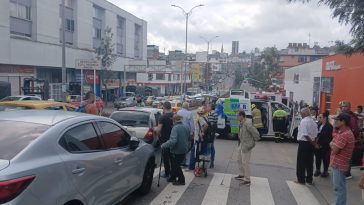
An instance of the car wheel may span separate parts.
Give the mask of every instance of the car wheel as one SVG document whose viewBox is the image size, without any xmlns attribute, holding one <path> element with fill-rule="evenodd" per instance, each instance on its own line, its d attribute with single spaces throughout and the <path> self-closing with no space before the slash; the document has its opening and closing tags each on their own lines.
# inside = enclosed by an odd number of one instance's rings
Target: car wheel
<svg viewBox="0 0 364 205">
<path fill-rule="evenodd" d="M 137 191 L 138 194 L 144 195 L 148 193 L 150 191 L 153 180 L 154 171 L 155 167 L 155 163 L 154 160 L 150 159 L 148 162 L 144 172 L 142 184 L 141 185 Z"/>
</svg>

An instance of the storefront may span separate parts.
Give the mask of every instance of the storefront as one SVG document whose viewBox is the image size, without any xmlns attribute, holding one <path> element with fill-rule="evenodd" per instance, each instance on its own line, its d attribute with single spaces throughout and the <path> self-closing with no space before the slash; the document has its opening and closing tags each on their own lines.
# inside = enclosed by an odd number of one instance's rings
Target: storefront
<svg viewBox="0 0 364 205">
<path fill-rule="evenodd" d="M 5 82 L 10 84 L 11 95 L 22 95 L 23 93 L 22 89 L 25 77 L 26 78 L 36 77 L 35 76 L 35 68 L 31 66 L 13 65 L 0 65 L 0 82 Z"/>
<path fill-rule="evenodd" d="M 334 114 L 337 108 L 340 101 L 350 101 L 352 106 L 352 111 L 359 105 L 364 105 L 364 97 L 363 93 L 364 85 L 363 79 L 364 73 L 364 54 L 354 54 L 351 56 L 347 56 L 338 54 L 336 55 L 330 56 L 323 58 L 322 71 L 320 102 L 320 111 L 329 110 L 331 114 Z"/>
</svg>

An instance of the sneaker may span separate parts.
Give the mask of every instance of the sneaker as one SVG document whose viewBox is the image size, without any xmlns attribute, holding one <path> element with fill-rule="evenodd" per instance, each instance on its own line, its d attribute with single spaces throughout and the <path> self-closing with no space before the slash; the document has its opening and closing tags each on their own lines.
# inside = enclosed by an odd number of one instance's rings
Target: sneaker
<svg viewBox="0 0 364 205">
<path fill-rule="evenodd" d="M 243 185 L 246 185 L 248 186 L 252 183 L 250 181 L 244 180 L 240 183 Z"/>
<path fill-rule="evenodd" d="M 175 177 L 173 180 L 170 176 L 167 180 L 167 182 L 172 182 L 172 183 L 176 181 Z"/>
<path fill-rule="evenodd" d="M 309 186 L 314 186 L 314 182 L 312 182 L 314 181 L 310 182 L 305 183 Z"/>
<path fill-rule="evenodd" d="M 210 163 L 210 167 L 208 168 L 214 168 L 214 162 L 212 160 Z"/>
<path fill-rule="evenodd" d="M 185 185 L 185 182 L 182 182 L 176 181 L 171 183 L 176 186 L 181 186 Z"/>
<path fill-rule="evenodd" d="M 304 182 L 294 181 L 294 183 L 302 185 L 303 185 L 307 184 Z"/>
<path fill-rule="evenodd" d="M 350 174 L 351 175 L 346 176 L 346 180 L 351 179 L 354 177 Z"/>
<path fill-rule="evenodd" d="M 317 177 L 321 175 L 321 172 L 317 170 L 314 174 L 315 177 Z"/>
<path fill-rule="evenodd" d="M 235 180 L 244 180 L 244 176 L 240 175 L 237 176 L 233 178 L 237 179 Z"/>
</svg>

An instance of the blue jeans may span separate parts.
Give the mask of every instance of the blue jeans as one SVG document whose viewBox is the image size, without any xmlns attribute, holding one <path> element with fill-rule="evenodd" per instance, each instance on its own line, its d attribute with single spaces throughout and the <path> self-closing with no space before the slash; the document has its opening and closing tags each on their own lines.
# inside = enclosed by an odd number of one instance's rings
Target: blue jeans
<svg viewBox="0 0 364 205">
<path fill-rule="evenodd" d="M 334 188 L 336 195 L 336 205 L 346 205 L 347 192 L 346 189 L 346 179 L 345 172 L 340 171 L 338 168 L 334 168 L 334 167 L 332 168 L 333 172 L 332 178 L 333 180 Z"/>
</svg>

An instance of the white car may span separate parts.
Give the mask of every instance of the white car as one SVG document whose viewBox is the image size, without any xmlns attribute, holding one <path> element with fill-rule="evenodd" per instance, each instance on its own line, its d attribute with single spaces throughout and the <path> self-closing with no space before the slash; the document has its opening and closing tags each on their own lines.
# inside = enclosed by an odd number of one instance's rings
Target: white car
<svg viewBox="0 0 364 205">
<path fill-rule="evenodd" d="M 20 95 L 18 96 L 8 96 L 0 100 L 0 101 L 4 102 L 2 101 L 38 101 L 43 100 L 40 97 L 36 96 Z"/>
<path fill-rule="evenodd" d="M 163 111 L 162 109 L 151 108 L 141 107 L 132 107 L 128 108 L 119 109 L 118 111 L 114 111 L 110 116 L 110 118 L 118 122 L 123 126 L 127 128 L 127 130 L 131 132 L 135 132 L 135 136 L 140 139 L 146 142 L 155 146 L 157 145 L 158 138 L 156 134 L 156 129 L 158 125 L 158 121 L 160 116 L 162 115 Z"/>
</svg>

